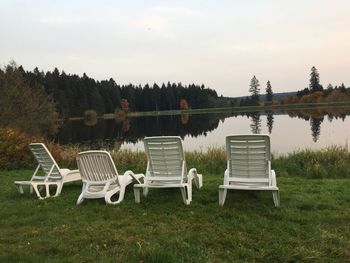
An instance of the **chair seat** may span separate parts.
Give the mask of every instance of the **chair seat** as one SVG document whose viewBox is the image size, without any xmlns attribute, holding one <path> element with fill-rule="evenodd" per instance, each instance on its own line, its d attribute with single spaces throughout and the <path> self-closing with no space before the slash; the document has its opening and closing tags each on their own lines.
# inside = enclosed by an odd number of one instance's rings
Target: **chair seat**
<svg viewBox="0 0 350 263">
<path fill-rule="evenodd" d="M 79 170 L 60 169 L 60 172 L 64 178 L 64 182 L 69 182 L 81 180 L 81 176 Z"/>
<path fill-rule="evenodd" d="M 227 189 L 244 190 L 265 190 L 278 191 L 279 189 L 278 187 L 270 186 L 266 186 L 252 185 L 248 186 L 244 185 L 245 186 L 239 185 L 220 185 L 219 188 L 222 189 Z"/>
<path fill-rule="evenodd" d="M 179 188 L 188 186 L 188 184 L 178 184 L 171 183 L 167 184 L 134 184 L 134 188 L 149 188 L 147 187 L 156 188 Z"/>
</svg>

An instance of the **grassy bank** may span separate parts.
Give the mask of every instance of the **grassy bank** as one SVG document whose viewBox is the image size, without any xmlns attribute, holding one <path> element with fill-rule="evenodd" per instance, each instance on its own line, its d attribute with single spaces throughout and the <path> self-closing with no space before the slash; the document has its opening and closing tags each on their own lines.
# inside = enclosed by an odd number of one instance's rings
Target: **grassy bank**
<svg viewBox="0 0 350 263">
<path fill-rule="evenodd" d="M 279 157 L 273 160 L 273 166 L 277 173 L 281 196 L 281 209 L 274 209 L 271 192 L 229 192 L 224 208 L 218 206 L 218 185 L 222 183 L 225 166 L 225 155 L 223 149 L 212 149 L 207 152 L 193 152 L 185 154 L 189 167 L 195 166 L 204 176 L 204 187 L 200 190 L 194 190 L 191 206 L 184 206 L 179 190 L 151 190 L 149 196 L 141 199 L 141 204 L 134 204 L 132 187 L 128 188 L 125 201 L 118 206 L 106 206 L 103 200 L 88 200 L 80 206 L 74 205 L 81 190 L 81 183 L 66 184 L 60 197 L 40 201 L 33 195 L 18 195 L 13 184 L 13 180 L 30 178 L 32 170 L 20 170 L 0 171 L 0 202 L 2 206 L 0 212 L 0 262 L 181 262 L 350 262 L 350 163 L 349 152 L 343 148 L 332 147 L 321 151 L 302 151 Z M 144 172 L 145 168 L 145 157 L 143 152 L 124 151 L 112 154 L 120 173 L 127 169 Z"/>
<path fill-rule="evenodd" d="M 306 179 L 298 177 L 282 177 L 277 179 L 281 192 L 281 209 L 274 209 L 271 194 L 263 192 L 229 192 L 224 208 L 218 206 L 218 185 L 222 183 L 222 175 L 218 173 L 212 174 L 204 171 L 204 189 L 194 191 L 193 200 L 190 206 L 183 205 L 179 190 L 152 190 L 147 198 L 142 198 L 141 204 L 135 204 L 131 187 L 127 190 L 125 202 L 116 206 L 106 206 L 102 200 L 89 200 L 76 207 L 75 202 L 81 190 L 81 183 L 66 184 L 60 197 L 40 201 L 33 196 L 17 194 L 12 181 L 19 178 L 28 178 L 32 171 L 22 170 L 18 171 L 1 171 L 0 200 L 2 207 L 0 211 L 0 262 L 166 262 L 346 262 L 350 260 L 350 226 L 350 179 Z"/>
</svg>

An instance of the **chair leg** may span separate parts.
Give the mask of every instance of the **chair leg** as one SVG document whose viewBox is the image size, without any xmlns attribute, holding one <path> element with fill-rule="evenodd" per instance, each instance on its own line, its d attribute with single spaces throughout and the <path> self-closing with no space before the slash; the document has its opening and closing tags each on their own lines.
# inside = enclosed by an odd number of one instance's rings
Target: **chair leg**
<svg viewBox="0 0 350 263">
<path fill-rule="evenodd" d="M 181 188 L 180 189 L 183 200 L 184 203 L 187 204 L 187 200 L 185 188 L 183 187 Z"/>
<path fill-rule="evenodd" d="M 80 205 L 84 200 L 83 195 L 83 193 L 81 193 L 78 198 L 76 204 L 76 205 Z"/>
<path fill-rule="evenodd" d="M 227 189 L 225 189 L 219 188 L 219 205 L 222 206 L 224 205 L 226 199 L 227 193 Z"/>
<path fill-rule="evenodd" d="M 149 190 L 149 188 L 148 187 L 144 187 L 143 190 L 143 194 L 146 198 L 147 197 Z"/>
<path fill-rule="evenodd" d="M 187 199 L 189 203 L 192 202 L 192 183 L 191 183 L 189 184 L 188 185 L 186 188 L 187 190 Z"/>
<path fill-rule="evenodd" d="M 49 186 L 51 185 L 47 184 L 45 186 L 46 193 L 46 197 L 45 198 L 51 197 L 50 196 L 50 191 Z"/>
<path fill-rule="evenodd" d="M 62 183 L 58 183 L 57 186 L 56 192 L 54 196 L 55 197 L 59 196 L 62 190 L 63 186 L 63 181 Z"/>
<path fill-rule="evenodd" d="M 196 174 L 198 175 L 194 178 L 195 182 L 196 188 L 199 189 L 203 186 L 203 181 L 202 174 Z"/>
<path fill-rule="evenodd" d="M 277 191 L 272 191 L 274 204 L 276 208 L 277 206 L 277 209 L 280 205 L 280 197 L 278 189 Z"/>
<path fill-rule="evenodd" d="M 15 184 L 17 185 L 15 185 L 17 189 L 20 194 L 24 194 L 23 186 L 21 185 Z"/>
<path fill-rule="evenodd" d="M 140 203 L 140 193 L 141 189 L 139 188 L 135 188 L 134 186 L 134 191 L 135 203 Z M 145 193 L 145 188 L 144 191 Z"/>
<path fill-rule="evenodd" d="M 39 199 L 44 199 L 40 194 L 39 189 L 38 191 L 38 186 L 39 185 L 36 184 L 32 185 L 35 192 Z"/>
<path fill-rule="evenodd" d="M 184 204 L 189 205 L 191 201 L 191 198 L 188 196 L 192 193 L 189 193 L 189 188 L 185 187 L 181 187 L 183 188 L 180 188 Z"/>
</svg>

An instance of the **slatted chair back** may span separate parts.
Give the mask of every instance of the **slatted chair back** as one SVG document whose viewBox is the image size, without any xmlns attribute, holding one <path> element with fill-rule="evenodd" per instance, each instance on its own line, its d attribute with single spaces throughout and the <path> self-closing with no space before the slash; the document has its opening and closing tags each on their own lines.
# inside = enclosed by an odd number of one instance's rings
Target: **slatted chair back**
<svg viewBox="0 0 350 263">
<path fill-rule="evenodd" d="M 111 156 L 108 152 L 104 151 L 86 151 L 78 154 L 77 158 L 76 158 L 79 171 L 80 171 L 81 175 L 83 181 L 101 183 L 105 183 L 109 181 L 114 181 L 119 185 L 118 178 L 118 173 L 114 163 Z"/>
<path fill-rule="evenodd" d="M 41 143 L 32 143 L 28 146 L 37 161 L 42 169 L 44 173 L 47 180 L 58 180 L 62 179 L 62 176 L 59 170 L 60 169 L 55 160 L 45 145 Z"/>
<path fill-rule="evenodd" d="M 267 135 L 233 135 L 226 137 L 227 159 L 227 167 L 229 175 L 229 181 L 236 181 L 248 183 L 253 183 L 270 184 L 270 164 L 271 156 L 270 137 Z"/>
<path fill-rule="evenodd" d="M 186 171 L 184 155 L 181 138 L 173 136 L 163 136 L 161 137 L 146 137 L 144 140 L 144 144 L 147 157 L 148 161 L 147 167 L 146 180 L 154 180 L 158 182 L 164 182 L 181 183 L 183 182 Z"/>
</svg>

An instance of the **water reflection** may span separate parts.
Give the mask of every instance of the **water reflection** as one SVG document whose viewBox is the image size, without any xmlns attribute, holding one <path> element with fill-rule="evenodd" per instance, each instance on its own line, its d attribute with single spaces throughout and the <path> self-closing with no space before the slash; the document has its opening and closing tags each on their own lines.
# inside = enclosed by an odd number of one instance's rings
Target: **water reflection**
<svg viewBox="0 0 350 263">
<path fill-rule="evenodd" d="M 183 137 L 187 135 L 194 137 L 201 136 L 206 136 L 206 133 L 215 130 L 218 126 L 220 121 L 226 118 L 229 114 L 209 114 L 191 115 L 188 114 L 184 115 L 156 116 L 151 116 L 127 118 L 118 118 L 110 120 L 101 120 L 97 122 L 95 126 L 90 126 L 82 121 L 70 121 L 64 124 L 55 138 L 60 144 L 77 143 L 83 145 L 90 149 L 107 148 L 115 148 L 115 143 L 120 142 L 135 143 L 147 136 L 159 136 L 174 135 Z"/>
<path fill-rule="evenodd" d="M 260 113 L 258 112 L 252 112 L 254 113 L 250 113 L 246 115 L 251 118 L 251 125 L 250 123 L 251 132 L 254 134 L 260 134 L 261 132 L 261 124 Z"/>
<path fill-rule="evenodd" d="M 311 132 L 312 138 L 314 142 L 317 142 L 320 136 L 321 132 L 321 125 L 324 120 L 324 117 L 327 116 L 328 121 L 331 122 L 334 118 L 336 119 L 340 119 L 344 121 L 347 115 L 349 115 L 349 109 L 347 108 L 313 108 L 311 109 L 295 110 L 291 110 L 287 111 L 288 115 L 291 117 L 296 117 L 301 118 L 310 122 Z"/>
<path fill-rule="evenodd" d="M 324 118 L 315 118 L 311 117 L 310 120 L 311 129 L 313 141 L 316 143 L 319 138 L 321 131 L 321 123 L 322 123 Z"/>
<path fill-rule="evenodd" d="M 268 131 L 270 135 L 272 132 L 272 131 L 274 120 L 273 112 L 272 111 L 268 111 L 266 115 L 267 123 Z"/>
<path fill-rule="evenodd" d="M 118 116 L 114 119 L 108 120 L 100 120 L 94 123 L 90 120 L 85 121 L 69 121 L 64 124 L 55 138 L 60 144 L 79 143 L 83 148 L 90 149 L 118 149 L 123 145 L 127 144 L 132 145 L 142 140 L 145 136 L 174 135 L 183 137 L 197 138 L 207 137 L 208 134 L 221 134 L 211 140 L 217 140 L 221 145 L 225 135 L 237 133 L 241 130 L 245 133 L 251 132 L 253 134 L 266 133 L 273 135 L 273 130 L 277 128 L 278 134 L 282 129 L 281 125 L 276 121 L 276 117 L 284 119 L 284 125 L 288 125 L 288 120 L 292 124 L 291 118 L 295 118 L 305 120 L 302 125 L 309 125 L 311 132 L 309 136 L 313 142 L 317 142 L 320 138 L 321 134 L 321 125 L 325 120 L 329 123 L 335 120 L 340 120 L 345 121 L 346 116 L 350 114 L 350 109 L 330 108 L 332 109 L 311 109 L 301 110 L 253 112 L 247 113 L 236 113 L 194 114 L 175 115 L 165 116 L 151 116 L 127 118 L 126 116 Z M 227 120 L 234 123 L 237 123 L 232 126 L 226 128 L 223 124 Z M 289 139 L 297 141 L 300 140 L 296 135 L 288 134 Z M 267 132 L 262 125 L 262 117 L 266 116 L 266 126 Z M 237 124 L 245 119 L 249 122 L 246 124 Z M 201 147 L 200 140 L 197 139 L 197 148 Z M 291 130 L 298 127 L 291 127 Z M 274 125 L 279 126 L 274 129 Z M 221 129 L 226 129 L 223 131 L 218 131 Z M 282 134 L 279 136 L 287 136 Z"/>
</svg>

